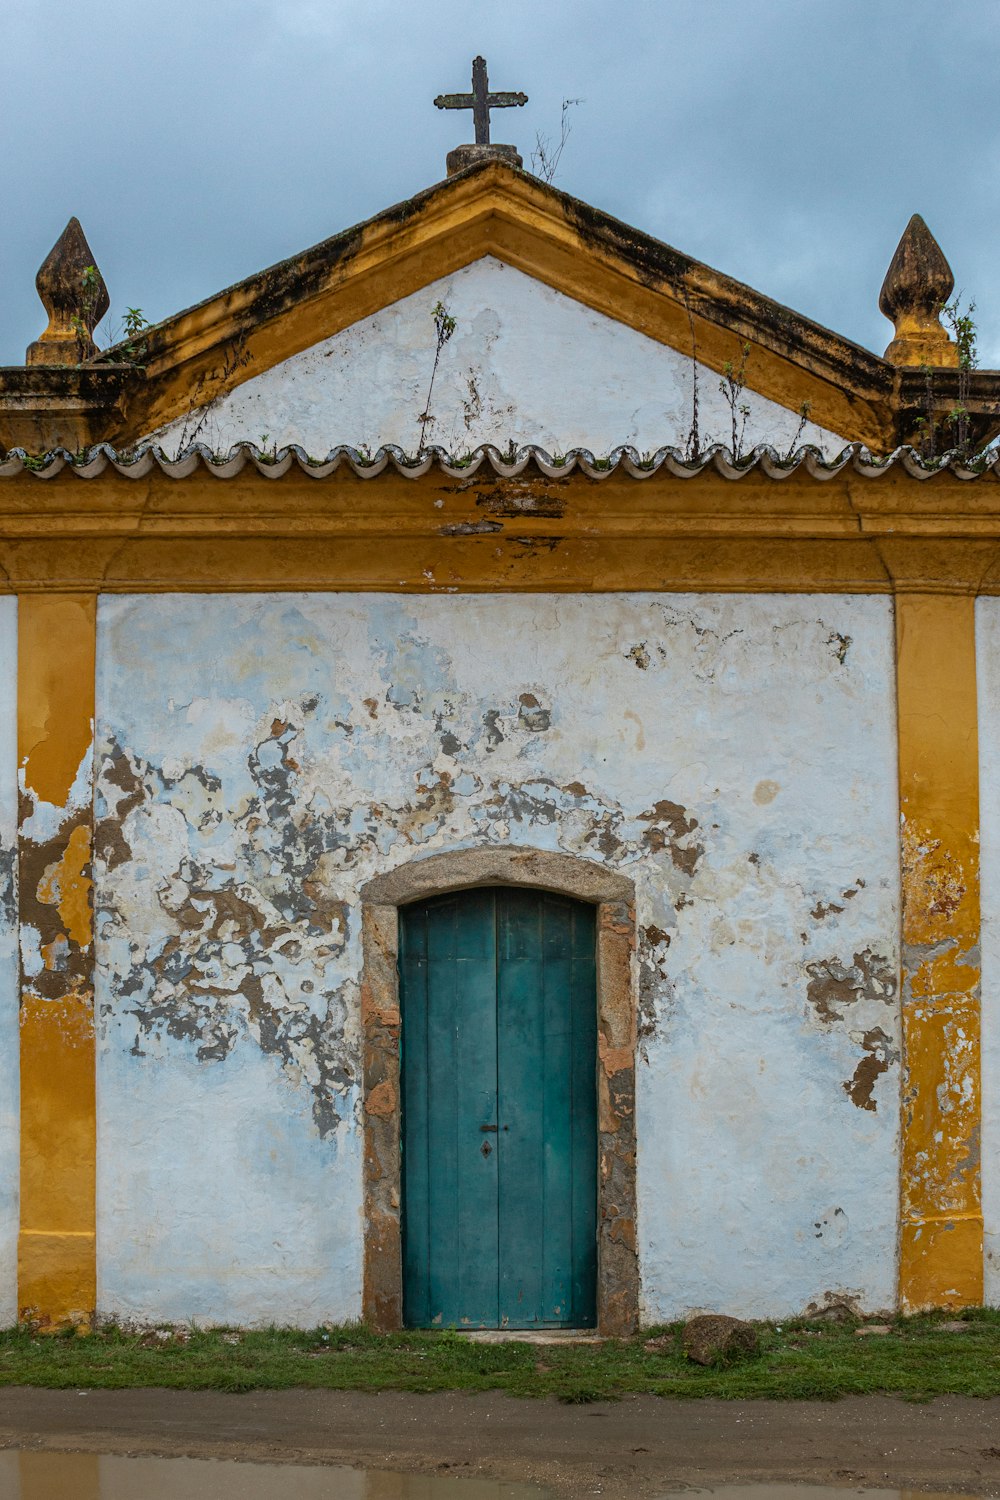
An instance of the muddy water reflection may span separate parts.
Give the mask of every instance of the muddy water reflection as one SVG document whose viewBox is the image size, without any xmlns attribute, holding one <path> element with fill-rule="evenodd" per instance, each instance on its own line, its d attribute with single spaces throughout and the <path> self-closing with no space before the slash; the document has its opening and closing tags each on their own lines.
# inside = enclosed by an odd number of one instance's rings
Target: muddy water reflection
<svg viewBox="0 0 1000 1500">
<path fill-rule="evenodd" d="M 536 1486 L 486 1480 L 394 1474 L 341 1467 L 251 1463 L 238 1461 L 142 1457 L 0 1450 L 0 1500 L 546 1500 L 551 1492 Z M 900 1489 L 868 1489 L 847 1485 L 753 1484 L 662 1491 L 661 1500 L 853 1500 L 978 1500 L 982 1497 Z"/>
<path fill-rule="evenodd" d="M 942 1492 L 902 1489 L 875 1489 L 849 1485 L 829 1486 L 809 1484 L 791 1484 L 772 1483 L 744 1485 L 731 1484 L 708 1488 L 689 1488 L 664 1492 L 660 1500 L 849 1500 L 853 1497 L 861 1497 L 865 1500 L 983 1500 L 983 1497 L 968 1493 Z"/>
<path fill-rule="evenodd" d="M 501 1482 L 367 1472 L 343 1467 L 257 1464 L 234 1461 L 9 1451 L 0 1451 L 0 1497 L 4 1500 L 277 1500 L 388 1500 L 543 1500 L 547 1492 L 535 1487 Z"/>
</svg>

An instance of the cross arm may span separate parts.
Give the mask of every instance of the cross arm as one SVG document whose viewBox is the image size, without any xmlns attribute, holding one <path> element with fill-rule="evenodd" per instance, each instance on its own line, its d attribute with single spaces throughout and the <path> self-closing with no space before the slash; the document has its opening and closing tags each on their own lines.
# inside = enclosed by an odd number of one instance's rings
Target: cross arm
<svg viewBox="0 0 1000 1500">
<path fill-rule="evenodd" d="M 440 109 L 467 109 L 474 108 L 476 101 L 474 95 L 466 93 L 467 94 L 443 94 L 436 97 L 433 103 Z"/>
</svg>

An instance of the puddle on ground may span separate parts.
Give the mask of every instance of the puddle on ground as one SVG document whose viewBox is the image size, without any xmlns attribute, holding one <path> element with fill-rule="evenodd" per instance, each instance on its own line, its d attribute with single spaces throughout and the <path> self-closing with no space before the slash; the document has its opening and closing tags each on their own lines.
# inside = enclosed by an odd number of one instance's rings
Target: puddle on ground
<svg viewBox="0 0 1000 1500">
<path fill-rule="evenodd" d="M 835 1486 L 786 1483 L 765 1484 L 728 1484 L 709 1488 L 689 1487 L 682 1490 L 666 1490 L 660 1500 L 719 1500 L 850 1500 L 850 1497 L 860 1496 L 867 1500 L 983 1500 L 983 1497 L 968 1493 L 942 1492 L 912 1489 L 877 1489 L 851 1485 L 847 1483 Z"/>
<path fill-rule="evenodd" d="M 413 1476 L 343 1467 L 251 1463 L 243 1461 L 145 1457 L 8 1450 L 0 1452 L 0 1500 L 143 1500 L 274 1500 L 278 1495 L 283 1500 L 544 1500 L 551 1492 L 538 1486 L 454 1477 Z M 868 1489 L 852 1485 L 735 1484 L 715 1487 L 663 1491 L 662 1500 L 848 1500 L 856 1495 L 868 1500 L 982 1500 L 974 1495 L 899 1489 Z"/>
<path fill-rule="evenodd" d="M 344 1467 L 261 1464 L 241 1461 L 146 1457 L 0 1450 L 0 1497 L 4 1500 L 261 1500 L 362 1500 L 544 1500 L 547 1492 L 535 1486 L 484 1480 L 371 1472 Z"/>
</svg>

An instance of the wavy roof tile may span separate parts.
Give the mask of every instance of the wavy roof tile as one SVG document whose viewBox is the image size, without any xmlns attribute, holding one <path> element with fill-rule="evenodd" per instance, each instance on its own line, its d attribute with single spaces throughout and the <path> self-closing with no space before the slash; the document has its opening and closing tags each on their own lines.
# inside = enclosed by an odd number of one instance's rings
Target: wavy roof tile
<svg viewBox="0 0 1000 1500">
<path fill-rule="evenodd" d="M 27 472 L 44 481 L 67 471 L 80 479 L 94 479 L 113 471 L 128 479 L 142 479 L 156 469 L 170 479 L 183 480 L 199 471 L 223 480 L 237 477 L 250 467 L 268 479 L 279 479 L 294 471 L 320 481 L 346 468 L 362 479 L 374 479 L 388 472 L 416 480 L 433 470 L 454 478 L 468 479 L 481 472 L 503 479 L 515 479 L 531 468 L 553 480 L 578 471 L 595 482 L 619 473 L 640 481 L 664 473 L 678 479 L 689 479 L 710 471 L 734 482 L 756 471 L 777 482 L 801 473 L 820 482 L 835 478 L 847 470 L 869 480 L 900 471 L 919 481 L 944 472 L 968 481 L 1000 476 L 1000 446 L 971 457 L 952 452 L 937 459 L 926 459 L 911 447 L 903 446 L 883 457 L 874 456 L 862 444 L 847 445 L 835 458 L 827 459 L 819 449 L 806 445 L 789 457 L 765 445 L 738 459 L 719 443 L 690 460 L 677 447 L 664 447 L 647 456 L 626 445 L 601 458 L 581 447 L 556 456 L 533 444 L 505 453 L 490 443 L 466 454 L 455 455 L 433 446 L 420 455 L 409 455 L 397 446 L 381 447 L 371 455 L 346 444 L 333 448 L 320 460 L 294 444 L 270 452 L 249 443 L 236 444 L 224 455 L 214 453 L 203 444 L 195 444 L 171 459 L 159 445 L 149 443 L 120 453 L 108 444 L 99 444 L 78 455 L 59 447 L 40 457 L 13 448 L 0 463 L 0 479 L 18 477 Z"/>
</svg>

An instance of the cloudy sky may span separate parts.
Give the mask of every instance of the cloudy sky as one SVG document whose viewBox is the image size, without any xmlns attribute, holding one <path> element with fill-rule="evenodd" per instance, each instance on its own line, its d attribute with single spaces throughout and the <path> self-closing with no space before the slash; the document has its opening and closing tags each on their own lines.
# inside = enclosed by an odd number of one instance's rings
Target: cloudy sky
<svg viewBox="0 0 1000 1500">
<path fill-rule="evenodd" d="M 0 363 L 19 363 L 45 322 L 33 288 L 34 273 L 71 213 L 79 216 L 111 292 L 111 327 L 129 304 L 156 321 L 441 179 L 447 149 L 472 135 L 470 117 L 434 110 L 435 93 L 468 89 L 472 55 L 487 55 L 492 87 L 527 91 L 528 107 L 496 116 L 494 139 L 514 141 L 527 159 L 537 135 L 556 139 L 562 99 L 578 99 L 556 184 L 881 353 L 892 334 L 876 305 L 883 274 L 910 213 L 922 212 L 952 264 L 959 290 L 977 303 L 982 364 L 1000 365 L 1000 0 L 597 0 L 86 0 L 3 0 L 3 213 L 0 223 Z"/>
</svg>

